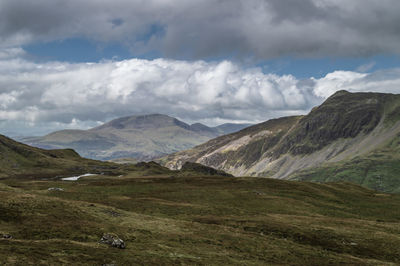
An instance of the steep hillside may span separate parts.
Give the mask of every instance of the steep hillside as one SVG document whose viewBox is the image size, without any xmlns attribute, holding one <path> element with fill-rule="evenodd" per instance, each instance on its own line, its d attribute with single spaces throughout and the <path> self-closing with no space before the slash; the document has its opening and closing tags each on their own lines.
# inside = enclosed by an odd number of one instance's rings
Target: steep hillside
<svg viewBox="0 0 400 266">
<path fill-rule="evenodd" d="M 54 177 L 58 175 L 69 175 L 86 173 L 90 172 L 95 173 L 107 172 L 110 173 L 118 168 L 115 164 L 90 160 L 82 158 L 73 150 L 69 149 L 63 150 L 44 150 L 26 145 L 15 141 L 0 134 L 0 178 L 7 177 L 29 177 L 33 178 L 40 177 Z"/>
<path fill-rule="evenodd" d="M 212 128 L 199 123 L 189 125 L 175 118 L 159 114 L 147 115 L 125 117 L 116 119 L 95 128 L 88 130 L 64 130 L 55 132 L 42 137 L 24 138 L 20 141 L 33 146 L 49 149 L 71 148 L 77 151 L 81 156 L 94 159 L 107 160 L 121 158 L 133 158 L 139 160 L 149 160 L 171 153 L 190 148 L 222 134 L 226 134 L 232 132 L 232 130 L 244 128 L 247 124 L 230 125 Z"/>
<path fill-rule="evenodd" d="M 323 164 L 321 167 L 311 168 L 298 172 L 288 177 L 292 180 L 296 180 L 320 182 L 334 182 L 349 181 L 380 191 L 395 193 L 400 193 L 400 132 L 397 136 L 380 148 L 373 150 L 373 151 L 351 159 L 338 162 Z"/>
<path fill-rule="evenodd" d="M 241 168 L 250 167 L 254 162 L 260 158 L 262 154 L 277 144 L 288 131 L 302 116 L 294 116 L 277 119 L 273 119 L 263 123 L 246 128 L 238 132 L 222 136 L 209 141 L 192 149 L 167 156 L 160 160 L 163 164 L 172 169 L 179 169 L 186 161 L 195 162 L 219 169 L 231 170 L 237 166 Z M 242 175 L 236 171 L 235 175 Z"/>
<path fill-rule="evenodd" d="M 375 93 L 350 93 L 346 91 L 339 91 L 326 100 L 323 104 L 314 108 L 307 116 L 288 117 L 270 120 L 229 135 L 217 138 L 189 150 L 180 152 L 163 158 L 161 162 L 169 168 L 178 169 L 187 161 L 199 163 L 219 169 L 238 176 L 243 175 L 258 176 L 278 178 L 286 178 L 297 171 L 329 163 L 352 159 L 370 153 L 396 138 L 400 132 L 400 95 Z"/>
</svg>

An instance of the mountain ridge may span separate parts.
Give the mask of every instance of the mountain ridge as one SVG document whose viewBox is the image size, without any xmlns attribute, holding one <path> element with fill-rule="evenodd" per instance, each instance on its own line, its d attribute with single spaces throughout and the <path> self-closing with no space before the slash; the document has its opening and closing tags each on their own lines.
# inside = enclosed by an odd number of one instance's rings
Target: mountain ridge
<svg viewBox="0 0 400 266">
<path fill-rule="evenodd" d="M 81 156 L 93 159 L 107 160 L 130 157 L 139 160 L 148 161 L 167 154 L 190 148 L 217 136 L 248 126 L 248 124 L 225 124 L 215 127 L 209 127 L 200 123 L 195 123 L 190 125 L 171 116 L 160 114 L 150 114 L 146 115 L 128 116 L 115 119 L 96 127 L 86 130 L 62 130 L 50 133 L 42 137 L 35 137 L 19 138 L 18 140 L 32 146 L 48 149 L 71 148 L 77 151 Z"/>
<path fill-rule="evenodd" d="M 162 158 L 160 162 L 171 169 L 179 169 L 186 161 L 200 163 L 237 176 L 252 176 L 269 177 L 283 179 L 288 178 L 298 171 L 314 167 L 318 167 L 326 163 L 347 160 L 369 153 L 397 137 L 400 132 L 400 95 L 396 94 L 370 93 L 352 93 L 345 91 L 338 91 L 319 106 L 313 108 L 308 115 L 302 116 L 287 117 L 269 120 L 226 136 L 222 136 L 188 150 L 179 152 Z"/>
</svg>

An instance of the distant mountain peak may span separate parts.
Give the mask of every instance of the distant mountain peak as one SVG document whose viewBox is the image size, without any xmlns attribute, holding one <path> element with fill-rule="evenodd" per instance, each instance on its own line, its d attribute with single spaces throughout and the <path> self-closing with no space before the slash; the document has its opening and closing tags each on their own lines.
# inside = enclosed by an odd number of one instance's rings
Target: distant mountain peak
<svg viewBox="0 0 400 266">
<path fill-rule="evenodd" d="M 43 148 L 73 148 L 79 152 L 82 156 L 97 159 L 113 159 L 126 157 L 130 157 L 140 160 L 149 160 L 170 153 L 190 148 L 200 144 L 212 138 L 235 131 L 236 128 L 227 127 L 219 128 L 212 128 L 200 123 L 188 124 L 173 117 L 164 114 L 152 113 L 154 114 L 135 115 L 118 118 L 110 121 L 100 126 L 87 130 L 65 130 L 54 132 L 43 137 L 26 138 L 21 140 L 28 144 Z"/>
<path fill-rule="evenodd" d="M 211 128 L 201 123 L 193 123 L 195 124 L 191 124 L 190 127 L 191 129 L 195 131 L 200 130 L 212 130 Z"/>
<path fill-rule="evenodd" d="M 167 115 L 161 114 L 147 114 L 143 115 L 136 115 L 123 117 L 112 120 L 100 126 L 91 130 L 103 130 L 108 128 L 121 129 L 141 129 L 158 128 L 176 125 L 182 127 L 187 128 L 190 126 L 185 123 Z"/>
</svg>

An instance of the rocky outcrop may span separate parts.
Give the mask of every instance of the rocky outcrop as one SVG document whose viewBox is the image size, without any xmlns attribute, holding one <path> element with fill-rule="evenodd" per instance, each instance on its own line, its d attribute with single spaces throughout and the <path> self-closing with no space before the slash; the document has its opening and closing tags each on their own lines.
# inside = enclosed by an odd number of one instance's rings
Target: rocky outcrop
<svg viewBox="0 0 400 266">
<path fill-rule="evenodd" d="M 13 238 L 12 235 L 8 234 L 0 234 L 0 238 L 7 239 L 12 239 Z"/>
<path fill-rule="evenodd" d="M 56 187 L 52 187 L 48 188 L 48 191 L 64 191 L 64 189 Z"/>
<path fill-rule="evenodd" d="M 104 233 L 102 237 L 99 242 L 105 244 L 109 245 L 109 246 L 121 249 L 125 249 L 126 246 L 125 245 L 124 241 L 117 236 L 117 235 L 110 233 Z"/>
</svg>

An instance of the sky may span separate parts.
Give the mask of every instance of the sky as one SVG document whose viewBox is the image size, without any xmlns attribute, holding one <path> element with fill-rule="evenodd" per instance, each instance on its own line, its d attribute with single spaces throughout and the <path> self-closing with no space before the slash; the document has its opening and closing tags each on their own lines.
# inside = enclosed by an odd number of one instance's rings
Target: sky
<svg viewBox="0 0 400 266">
<path fill-rule="evenodd" d="M 121 116 L 157 113 L 173 116 L 190 123 L 199 122 L 212 126 L 227 122 L 242 123 L 255 123 L 282 116 L 305 114 L 336 91 L 400 93 L 400 1 L 396 0 L 137 0 L 68 0 L 0 0 L 0 134 L 15 136 L 43 135 L 53 131 L 68 128 L 86 129 Z"/>
</svg>

